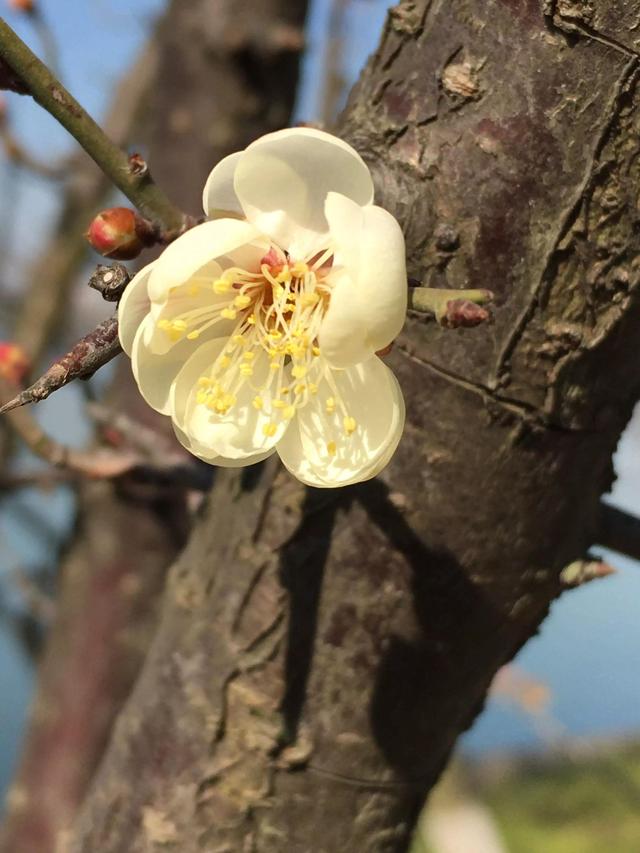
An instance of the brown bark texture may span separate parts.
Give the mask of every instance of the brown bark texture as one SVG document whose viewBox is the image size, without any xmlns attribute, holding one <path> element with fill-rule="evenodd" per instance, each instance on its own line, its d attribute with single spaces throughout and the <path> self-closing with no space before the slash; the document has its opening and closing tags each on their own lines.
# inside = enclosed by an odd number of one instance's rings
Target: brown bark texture
<svg viewBox="0 0 640 853">
<path fill-rule="evenodd" d="M 72 542 L 61 564 L 55 619 L 39 669 L 38 687 L 21 761 L 8 798 L 0 838 L 2 853 L 53 853 L 67 848 L 67 830 L 84 796 L 108 738 L 114 717 L 129 693 L 154 631 L 165 571 L 185 539 L 188 526 L 183 489 L 146 481 L 143 473 L 124 476 L 116 483 L 89 483 L 81 488 L 78 496 L 81 512 Z M 232 14 L 234 4 L 179 2 L 171 4 L 163 25 L 117 91 L 107 127 L 116 139 L 137 145 L 149 141 L 157 174 L 184 208 L 199 211 L 201 187 L 212 164 L 254 137 L 287 124 L 292 109 L 302 37 L 303 3 L 278 18 L 273 3 L 246 3 L 255 14 L 241 16 L 251 29 L 240 27 Z M 55 305 L 59 308 L 74 281 L 74 271 L 87 249 L 81 234 L 108 188 L 96 168 L 84 160 L 75 171 L 54 241 L 39 264 L 15 334 L 35 356 L 40 355 L 55 325 Z M 162 433 L 171 432 L 167 422 L 148 409 L 134 390 L 128 362 L 122 362 L 107 405 Z M 207 53 L 206 69 L 200 52 L 192 62 L 185 41 L 180 59 L 176 59 L 175 26 L 185 25 Z M 196 33 L 204 19 L 206 37 Z M 203 87 L 193 86 L 193 78 L 203 81 Z M 255 12 L 261 14 L 263 26 L 258 26 Z M 159 447 L 167 437 L 159 435 Z"/>
<path fill-rule="evenodd" d="M 411 316 L 391 359 L 407 398 L 408 422 L 401 448 L 383 476 L 369 483 L 337 491 L 304 490 L 272 462 L 254 470 L 221 471 L 185 551 L 172 569 L 160 625 L 143 671 L 122 714 L 68 847 L 72 853 L 137 853 L 142 851 L 294 853 L 403 852 L 422 798 L 435 782 L 458 736 L 475 719 L 493 675 L 535 631 L 561 589 L 559 572 L 598 539 L 599 497 L 612 484 L 612 452 L 640 390 L 637 358 L 640 221 L 637 199 L 639 172 L 638 10 L 631 0 L 558 0 L 407 0 L 390 12 L 381 43 L 352 95 L 340 128 L 375 170 L 379 200 L 397 215 L 405 230 L 411 274 L 432 285 L 489 287 L 498 294 L 493 326 L 449 332 Z M 247 62 L 247 85 L 259 86 L 265 75 L 258 61 L 265 29 L 252 33 L 248 6 L 236 3 L 229 19 L 249 39 L 247 47 L 224 55 L 207 41 L 207 15 L 222 4 L 200 3 L 174 23 L 172 64 L 178 76 L 156 91 L 163 126 L 189 129 L 157 158 L 178 172 L 184 157 L 201 157 L 196 115 L 186 121 L 182 100 L 207 102 L 221 61 Z M 291 6 L 265 2 L 258 8 L 288 23 Z M 250 102 L 231 90 L 224 94 L 243 108 Z"/>
</svg>

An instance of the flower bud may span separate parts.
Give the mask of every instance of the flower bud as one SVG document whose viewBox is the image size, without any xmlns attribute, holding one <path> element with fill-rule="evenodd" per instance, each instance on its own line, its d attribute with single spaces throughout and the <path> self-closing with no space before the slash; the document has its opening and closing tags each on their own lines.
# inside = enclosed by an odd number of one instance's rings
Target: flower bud
<svg viewBox="0 0 640 853">
<path fill-rule="evenodd" d="M 13 385 L 20 385 L 30 367 L 30 360 L 23 348 L 18 345 L 8 341 L 0 341 L 0 377 Z"/>
<path fill-rule="evenodd" d="M 14 10 L 20 12 L 24 12 L 28 14 L 35 12 L 36 0 L 9 0 L 9 6 Z"/>
<path fill-rule="evenodd" d="M 98 214 L 90 224 L 86 237 L 91 246 L 101 255 L 118 260 L 130 260 L 136 258 L 145 246 L 144 233 L 146 223 L 131 209 L 120 207 L 105 210 Z"/>
</svg>

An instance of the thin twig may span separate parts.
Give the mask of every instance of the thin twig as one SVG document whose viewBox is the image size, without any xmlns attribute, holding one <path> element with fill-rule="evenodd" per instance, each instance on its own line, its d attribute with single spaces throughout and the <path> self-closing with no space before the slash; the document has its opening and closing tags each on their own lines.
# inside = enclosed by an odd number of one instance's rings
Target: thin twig
<svg viewBox="0 0 640 853">
<path fill-rule="evenodd" d="M 58 164 L 50 165 L 38 159 L 28 152 L 12 133 L 4 120 L 0 119 L 0 138 L 6 157 L 13 165 L 31 172 L 41 177 L 51 180 L 60 180 L 66 177 L 70 171 L 70 165 L 69 161 Z"/>
<path fill-rule="evenodd" d="M 176 208 L 153 181 L 146 163 L 138 154 L 129 157 L 112 142 L 98 125 L 9 26 L 4 19 L 0 17 L 0 57 L 13 73 L 14 88 L 16 79 L 27 88 L 30 95 L 60 123 L 64 126 L 118 188 L 147 216 L 162 223 L 167 228 L 181 228 L 184 220 L 183 214 Z"/>
<path fill-rule="evenodd" d="M 111 478 L 119 476 L 129 471 L 139 463 L 139 457 L 132 453 L 105 451 L 101 450 L 92 452 L 79 450 L 64 445 L 51 438 L 34 419 L 30 411 L 23 408 L 7 413 L 7 419 L 15 432 L 35 455 L 56 467 L 64 468 L 93 478 Z M 0 391 L 6 392 L 8 384 L 4 380 L 0 382 Z"/>
<path fill-rule="evenodd" d="M 0 414 L 4 414 L 27 404 L 42 401 L 55 391 L 63 387 L 73 380 L 90 378 L 96 371 L 117 356 L 122 350 L 119 342 L 117 318 L 115 316 L 103 321 L 91 332 L 78 341 L 72 349 L 53 363 L 49 369 L 33 384 L 13 397 L 0 408 Z"/>
</svg>

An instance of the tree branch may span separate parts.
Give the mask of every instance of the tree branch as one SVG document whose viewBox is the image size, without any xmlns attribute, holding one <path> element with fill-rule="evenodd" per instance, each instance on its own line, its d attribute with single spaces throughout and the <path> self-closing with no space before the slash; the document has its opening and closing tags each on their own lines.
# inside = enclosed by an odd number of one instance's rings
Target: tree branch
<svg viewBox="0 0 640 853">
<path fill-rule="evenodd" d="M 75 379 L 86 379 L 91 377 L 96 371 L 114 358 L 122 351 L 118 337 L 117 317 L 114 316 L 103 321 L 91 332 L 80 339 L 70 351 L 54 362 L 51 366 L 38 380 L 0 407 L 0 415 L 11 411 L 29 403 L 40 402 Z"/>
<path fill-rule="evenodd" d="M 115 185 L 144 213 L 151 218 L 160 220 L 167 228 L 181 228 L 184 216 L 170 201 L 152 179 L 146 164 L 138 154 L 129 157 L 110 140 L 99 126 L 9 26 L 4 19 L 0 18 L 0 58 L 9 68 L 37 102 L 65 127 Z M 15 91 L 15 82 L 11 85 Z"/>
<path fill-rule="evenodd" d="M 640 561 L 640 518 L 602 501 L 601 508 L 601 522 L 597 540 L 597 544 Z"/>
</svg>

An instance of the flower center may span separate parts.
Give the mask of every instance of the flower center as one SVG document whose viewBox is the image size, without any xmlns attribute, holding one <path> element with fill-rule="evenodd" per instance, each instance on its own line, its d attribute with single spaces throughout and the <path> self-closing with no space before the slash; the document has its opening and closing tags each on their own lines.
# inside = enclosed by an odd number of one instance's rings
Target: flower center
<svg viewBox="0 0 640 853">
<path fill-rule="evenodd" d="M 235 406 L 241 393 L 249 386 L 252 391 L 252 405 L 267 416 L 262 432 L 270 437 L 318 392 L 321 379 L 328 381 L 332 394 L 325 399 L 326 414 L 341 416 L 343 432 L 350 436 L 356 429 L 356 422 L 349 414 L 329 370 L 325 370 L 318 342 L 320 327 L 330 301 L 332 285 L 327 276 L 332 249 L 304 261 L 292 262 L 273 247 L 262 259 L 260 272 L 252 273 L 237 267 L 228 269 L 214 282 L 194 277 L 188 287 L 188 296 L 195 297 L 205 288 L 212 288 L 219 299 L 157 323 L 174 342 L 183 338 L 196 340 L 213 327 L 226 321 L 236 321 L 227 342 L 209 370 L 198 379 L 197 401 L 219 416 L 225 416 Z M 330 456 L 336 453 L 336 441 L 327 441 L 327 451 Z"/>
</svg>

